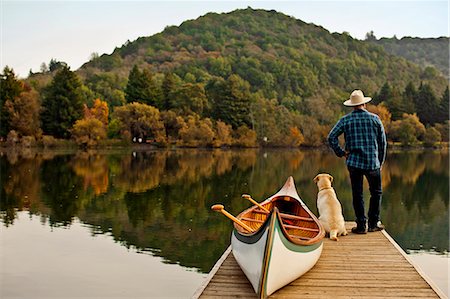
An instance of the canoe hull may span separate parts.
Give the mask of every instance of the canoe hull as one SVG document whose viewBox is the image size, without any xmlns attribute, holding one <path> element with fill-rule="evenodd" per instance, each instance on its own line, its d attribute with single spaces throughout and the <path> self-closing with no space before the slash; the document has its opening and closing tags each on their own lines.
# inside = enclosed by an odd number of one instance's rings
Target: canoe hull
<svg viewBox="0 0 450 299">
<path fill-rule="evenodd" d="M 321 254 L 323 246 L 321 242 L 308 246 L 298 245 L 291 242 L 284 236 L 277 213 L 272 213 L 267 225 L 262 228 L 259 238 L 244 236 L 236 231 L 233 232 L 231 242 L 233 255 L 252 285 L 259 298 L 265 298 L 284 286 L 301 276 L 312 268 L 318 260 Z"/>
<path fill-rule="evenodd" d="M 242 229 L 239 225 L 235 224 L 231 239 L 232 252 L 237 262 L 252 285 L 259 298 L 265 298 L 284 286 L 298 278 L 311 269 L 317 262 L 320 257 L 323 246 L 323 238 L 325 234 L 323 227 L 315 216 L 307 207 L 300 198 L 296 190 L 293 178 L 289 177 L 285 184 L 278 192 L 260 204 L 271 212 L 263 211 L 259 207 L 254 206 L 242 212 L 237 218 L 244 221 L 254 230 L 250 233 Z"/>
</svg>

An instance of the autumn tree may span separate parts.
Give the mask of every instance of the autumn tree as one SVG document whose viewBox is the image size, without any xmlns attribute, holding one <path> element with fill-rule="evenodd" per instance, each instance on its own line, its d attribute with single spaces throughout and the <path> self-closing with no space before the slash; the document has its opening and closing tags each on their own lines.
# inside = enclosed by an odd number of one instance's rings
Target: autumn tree
<svg viewBox="0 0 450 299">
<path fill-rule="evenodd" d="M 40 104 L 39 94 L 29 86 L 25 86 L 23 91 L 16 97 L 6 100 L 4 109 L 8 112 L 9 120 L 9 125 L 10 129 L 14 130 L 21 136 L 29 136 L 38 137 L 41 135 L 40 122 L 39 118 Z"/>
<path fill-rule="evenodd" d="M 112 120 L 117 119 L 120 124 L 121 132 L 127 132 L 133 137 L 142 138 L 143 140 L 152 139 L 157 142 L 166 142 L 165 130 L 163 121 L 161 119 L 159 110 L 157 108 L 141 103 L 131 103 L 120 107 L 116 107 L 112 116 Z"/>
<path fill-rule="evenodd" d="M 41 115 L 42 127 L 44 133 L 59 138 L 68 138 L 70 135 L 70 130 L 75 122 L 82 117 L 83 110 L 82 83 L 76 74 L 70 70 L 68 66 L 63 66 L 55 75 L 52 81 L 45 89 L 42 100 L 42 111 Z"/>
<path fill-rule="evenodd" d="M 84 118 L 76 121 L 72 129 L 71 130 L 72 136 L 77 143 L 81 145 L 88 146 L 94 146 L 98 144 L 98 142 L 106 138 L 107 134 L 108 122 L 108 114 L 109 112 L 107 102 L 96 99 L 92 108 L 88 108 L 85 104 L 84 109 Z"/>
<path fill-rule="evenodd" d="M 76 121 L 72 129 L 71 130 L 72 136 L 77 144 L 87 146 L 94 146 L 98 144 L 98 142 L 105 139 L 107 135 L 106 127 L 104 125 L 101 121 L 93 117 L 87 117 L 89 118 L 84 118 Z"/>
<path fill-rule="evenodd" d="M 438 143 L 441 142 L 442 138 L 440 133 L 435 127 L 429 126 L 426 129 L 423 139 L 424 145 L 429 146 L 434 146 Z"/>
<path fill-rule="evenodd" d="M 185 126 L 180 129 L 179 133 L 182 145 L 192 147 L 203 147 L 212 145 L 213 140 L 214 136 L 214 132 L 212 122 L 209 118 L 201 119 L 197 114 L 193 114 L 188 116 L 185 122 Z"/>
<path fill-rule="evenodd" d="M 3 71 L 3 74 L 0 75 L 0 136 L 6 136 L 10 129 L 10 116 L 5 106 L 6 100 L 14 101 L 16 97 L 18 97 L 24 89 L 24 85 L 16 76 L 12 68 L 6 66 Z"/>
<path fill-rule="evenodd" d="M 215 136 L 213 142 L 213 146 L 218 147 L 224 146 L 228 146 L 232 145 L 233 141 L 232 134 L 232 130 L 231 125 L 227 125 L 227 124 L 221 121 L 217 121 L 216 123 L 215 130 Z"/>
<path fill-rule="evenodd" d="M 245 125 L 243 125 L 239 127 L 234 131 L 234 135 L 235 145 L 242 147 L 256 147 L 257 145 L 257 135 L 255 131 L 249 128 Z"/>
</svg>

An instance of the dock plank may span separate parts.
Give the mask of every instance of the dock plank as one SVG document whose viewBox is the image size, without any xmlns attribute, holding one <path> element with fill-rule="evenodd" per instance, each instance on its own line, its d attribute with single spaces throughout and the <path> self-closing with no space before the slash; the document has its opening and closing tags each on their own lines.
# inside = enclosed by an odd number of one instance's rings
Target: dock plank
<svg viewBox="0 0 450 299">
<path fill-rule="evenodd" d="M 412 263 L 404 252 L 384 230 L 363 235 L 351 234 L 340 237 L 338 242 L 325 239 L 323 251 L 321 257 L 314 268 L 298 279 L 273 294 L 269 298 L 279 299 L 284 298 L 300 298 L 304 299 L 313 298 L 402 298 L 447 298 L 444 294 Z M 213 268 L 203 285 L 198 289 L 193 298 L 209 299 L 216 298 L 257 298 L 250 283 L 236 262 L 229 247 Z M 347 221 L 346 225 L 348 230 L 355 224 Z"/>
</svg>

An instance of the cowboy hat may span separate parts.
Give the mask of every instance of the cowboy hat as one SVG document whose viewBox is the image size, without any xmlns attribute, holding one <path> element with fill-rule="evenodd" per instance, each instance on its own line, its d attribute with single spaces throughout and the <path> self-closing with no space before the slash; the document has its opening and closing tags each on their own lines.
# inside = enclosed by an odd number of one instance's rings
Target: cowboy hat
<svg viewBox="0 0 450 299">
<path fill-rule="evenodd" d="M 370 101 L 371 101 L 372 98 L 370 97 L 364 97 L 364 95 L 362 91 L 360 90 L 354 90 L 351 94 L 350 98 L 346 101 L 343 104 L 346 106 L 356 106 L 364 104 Z"/>
</svg>

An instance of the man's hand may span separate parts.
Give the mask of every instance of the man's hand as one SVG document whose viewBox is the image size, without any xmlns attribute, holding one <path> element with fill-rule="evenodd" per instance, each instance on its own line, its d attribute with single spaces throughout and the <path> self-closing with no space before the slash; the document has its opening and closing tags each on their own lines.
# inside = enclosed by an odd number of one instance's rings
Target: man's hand
<svg viewBox="0 0 450 299">
<path fill-rule="evenodd" d="M 350 153 L 349 151 L 346 151 L 344 155 L 345 158 L 347 159 Z"/>
</svg>

